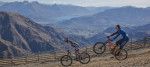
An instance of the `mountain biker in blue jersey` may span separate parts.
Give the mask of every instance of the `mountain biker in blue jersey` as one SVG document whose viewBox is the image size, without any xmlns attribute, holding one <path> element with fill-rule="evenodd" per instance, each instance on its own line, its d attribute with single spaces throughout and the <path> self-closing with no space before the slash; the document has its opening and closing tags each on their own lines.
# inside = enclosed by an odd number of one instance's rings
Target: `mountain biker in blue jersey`
<svg viewBox="0 0 150 67">
<path fill-rule="evenodd" d="M 114 33 L 108 36 L 108 37 L 116 35 L 112 40 L 116 39 L 119 35 L 122 35 L 122 38 L 116 42 L 117 47 L 119 44 L 120 46 L 120 51 L 122 50 L 125 45 L 129 40 L 129 39 L 126 34 L 126 32 L 125 32 L 121 29 L 120 25 L 117 25 L 116 28 L 117 32 Z M 119 53 L 120 53 L 121 52 L 119 52 Z"/>
<path fill-rule="evenodd" d="M 75 48 L 76 60 L 78 57 L 77 58 L 78 54 L 80 57 L 80 54 L 79 49 L 80 45 L 71 40 L 70 41 L 67 37 L 65 40 L 66 43 L 68 43 L 68 50 L 67 50 L 68 52 L 70 48 L 73 47 Z"/>
</svg>

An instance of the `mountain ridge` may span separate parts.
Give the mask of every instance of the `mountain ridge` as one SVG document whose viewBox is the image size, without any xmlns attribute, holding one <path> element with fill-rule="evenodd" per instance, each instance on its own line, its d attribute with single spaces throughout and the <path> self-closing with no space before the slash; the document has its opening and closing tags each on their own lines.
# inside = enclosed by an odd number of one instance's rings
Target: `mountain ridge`
<svg viewBox="0 0 150 67">
<path fill-rule="evenodd" d="M 105 10 L 107 11 L 100 12 L 96 14 L 88 16 L 84 16 L 70 19 L 70 20 L 63 21 L 58 23 L 56 26 L 56 27 L 65 31 L 68 33 L 73 34 L 82 35 L 88 37 L 90 37 L 97 33 L 104 31 L 107 27 L 115 26 L 116 24 L 120 24 L 120 25 L 129 27 L 132 26 L 137 26 L 144 25 L 150 23 L 150 10 L 149 10 L 145 8 L 139 8 L 130 6 L 127 6 L 123 7 L 111 9 Z M 71 31 L 73 30 L 78 30 L 76 31 Z"/>
<path fill-rule="evenodd" d="M 97 6 L 97 9 L 90 10 L 86 7 L 83 7 L 74 5 L 70 5 L 56 4 L 42 4 L 36 1 L 30 2 L 26 1 L 20 2 L 15 1 L 17 2 L 8 2 L 4 4 L 1 7 L 0 5 L 0 10 L 13 12 L 21 14 L 32 19 L 32 20 L 40 22 L 42 25 L 42 21 L 43 23 L 46 22 L 50 22 L 48 23 L 64 20 L 69 19 L 74 17 L 78 17 L 80 16 L 93 14 L 95 13 L 109 9 L 111 9 L 111 7 L 106 9 L 105 8 L 101 9 L 100 10 Z"/>
<path fill-rule="evenodd" d="M 37 53 L 38 51 L 42 52 L 56 50 L 64 49 L 68 46 L 67 45 L 64 41 L 65 38 L 68 38 L 74 40 L 74 41 L 79 43 L 81 46 L 88 45 L 89 41 L 82 37 L 71 35 L 69 35 L 62 31 L 58 29 L 54 28 L 50 26 L 43 26 L 39 24 L 38 24 L 26 17 L 16 13 L 8 12 L 4 11 L 0 11 L 0 46 L 3 46 L 1 47 L 0 48 L 0 56 L 3 57 L 16 56 L 23 55 L 28 52 L 31 53 Z"/>
<path fill-rule="evenodd" d="M 135 40 L 144 38 L 146 36 L 150 36 L 150 32 L 149 27 L 150 29 L 150 24 L 146 24 L 146 25 L 137 26 L 127 27 L 121 27 L 127 34 L 129 38 L 135 39 Z M 89 40 L 94 42 L 103 41 L 107 40 L 107 38 L 106 40 L 107 36 L 115 32 L 116 32 L 115 27 L 110 27 L 108 28 L 102 32 L 99 33 L 90 38 L 89 39 Z"/>
</svg>

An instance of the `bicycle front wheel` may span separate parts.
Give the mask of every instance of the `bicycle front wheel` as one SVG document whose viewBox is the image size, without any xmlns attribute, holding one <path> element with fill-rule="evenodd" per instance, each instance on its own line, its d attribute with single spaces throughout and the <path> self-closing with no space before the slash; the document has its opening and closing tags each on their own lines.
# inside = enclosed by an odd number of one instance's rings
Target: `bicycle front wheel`
<svg viewBox="0 0 150 67">
<path fill-rule="evenodd" d="M 65 55 L 63 56 L 62 56 L 60 61 L 63 66 L 70 66 L 72 63 L 72 58 L 70 56 L 66 55 Z"/>
<path fill-rule="evenodd" d="M 120 50 L 119 48 L 117 51 L 116 49 L 115 56 L 116 59 L 121 61 L 126 59 L 128 56 L 128 54 L 126 50 L 124 49 Z"/>
<path fill-rule="evenodd" d="M 97 42 L 93 47 L 93 51 L 97 54 L 103 54 L 105 52 L 106 48 L 105 44 L 102 42 Z"/>
<path fill-rule="evenodd" d="M 86 64 L 90 62 L 90 55 L 87 53 L 81 53 L 79 61 L 81 62 L 79 63 Z"/>
</svg>

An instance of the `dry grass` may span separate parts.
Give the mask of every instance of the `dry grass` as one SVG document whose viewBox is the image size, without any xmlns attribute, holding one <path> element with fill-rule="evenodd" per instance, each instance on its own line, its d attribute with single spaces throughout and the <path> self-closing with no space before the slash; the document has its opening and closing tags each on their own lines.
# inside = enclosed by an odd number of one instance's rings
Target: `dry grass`
<svg viewBox="0 0 150 67">
<path fill-rule="evenodd" d="M 140 49 L 136 50 L 128 51 L 129 52 L 129 56 L 126 60 L 122 61 L 119 61 L 114 58 L 111 54 L 107 56 L 103 57 L 96 57 L 91 59 L 90 63 L 86 64 L 82 64 L 78 62 L 74 61 L 73 62 L 72 66 L 69 67 L 150 67 L 150 48 L 146 48 L 144 49 Z M 35 63 L 23 65 L 13 66 L 16 67 L 62 67 L 60 63 L 61 62 L 44 62 L 46 63 L 42 62 L 44 63 L 40 62 L 42 63 Z"/>
</svg>

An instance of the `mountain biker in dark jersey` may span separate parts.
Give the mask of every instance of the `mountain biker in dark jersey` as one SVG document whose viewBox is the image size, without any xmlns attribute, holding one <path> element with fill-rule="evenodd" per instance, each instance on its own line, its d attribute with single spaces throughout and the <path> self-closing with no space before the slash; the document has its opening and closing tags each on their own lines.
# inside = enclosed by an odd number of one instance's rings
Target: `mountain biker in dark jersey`
<svg viewBox="0 0 150 67">
<path fill-rule="evenodd" d="M 120 35 L 122 35 L 122 38 L 116 42 L 117 47 L 119 44 L 120 46 L 120 52 L 122 50 L 125 45 L 129 40 L 129 39 L 126 34 L 121 28 L 120 25 L 118 25 L 116 26 L 117 32 L 114 33 L 108 36 L 108 37 L 116 35 L 113 39 L 114 40 L 115 39 Z"/>
</svg>

